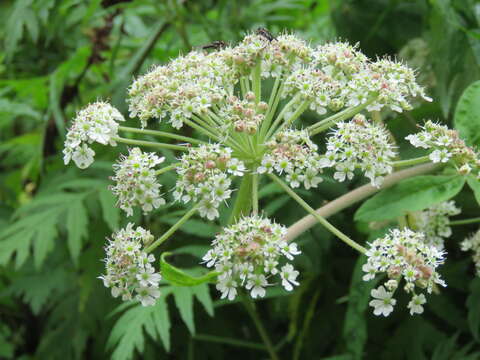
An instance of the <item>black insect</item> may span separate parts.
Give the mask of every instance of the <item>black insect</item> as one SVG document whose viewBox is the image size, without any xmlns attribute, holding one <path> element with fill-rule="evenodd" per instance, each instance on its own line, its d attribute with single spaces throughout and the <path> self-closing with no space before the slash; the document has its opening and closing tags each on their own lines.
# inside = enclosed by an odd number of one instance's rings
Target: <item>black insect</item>
<svg viewBox="0 0 480 360">
<path fill-rule="evenodd" d="M 262 36 L 266 39 L 271 42 L 271 41 L 275 40 L 275 37 L 266 29 L 262 27 L 259 27 L 256 31 L 255 33 L 260 36 Z"/>
<path fill-rule="evenodd" d="M 212 49 L 219 50 L 224 48 L 227 47 L 227 43 L 221 40 L 216 40 L 209 44 L 202 46 L 202 49 L 206 50 L 208 49 Z"/>
</svg>

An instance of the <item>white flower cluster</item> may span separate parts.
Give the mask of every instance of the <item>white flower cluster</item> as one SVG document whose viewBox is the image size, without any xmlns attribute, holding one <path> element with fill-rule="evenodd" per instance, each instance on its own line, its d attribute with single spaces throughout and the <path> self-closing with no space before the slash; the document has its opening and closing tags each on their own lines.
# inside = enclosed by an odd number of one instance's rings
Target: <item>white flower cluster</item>
<svg viewBox="0 0 480 360">
<path fill-rule="evenodd" d="M 365 273 L 363 280 L 368 281 L 374 278 L 378 273 L 386 273 L 389 279 L 384 285 L 372 290 L 371 294 L 374 299 L 369 303 L 374 309 L 374 314 L 387 316 L 391 313 L 396 302 L 393 296 L 402 278 L 405 282 L 404 291 L 412 294 L 412 298 L 408 305 L 411 315 L 423 312 L 423 305 L 425 298 L 423 294 L 416 294 L 416 288 L 425 289 L 430 294 L 436 285 L 447 286 L 435 269 L 444 262 L 444 253 L 435 247 L 425 244 L 424 234 L 407 229 L 402 230 L 394 229 L 384 237 L 374 240 L 366 254 L 368 258 L 367 263 L 363 265 L 362 269 Z"/>
<path fill-rule="evenodd" d="M 390 142 L 389 134 L 386 129 L 381 125 L 377 125 L 367 121 L 363 115 L 358 114 L 349 122 L 338 123 L 337 128 L 327 140 L 327 151 L 321 162 L 321 167 L 335 167 L 334 178 L 341 182 L 348 178 L 353 179 L 355 168 L 359 168 L 363 171 L 365 176 L 370 179 L 372 186 L 379 187 L 382 183 L 385 175 L 391 173 L 393 169 L 392 164 L 394 157 L 398 154 L 394 151 L 394 147 Z"/>
<path fill-rule="evenodd" d="M 245 169 L 243 162 L 232 156 L 232 149 L 216 144 L 209 144 L 191 148 L 187 153 L 183 155 L 176 170 L 179 176 L 174 194 L 174 198 L 185 203 L 192 201 L 199 203 L 199 215 L 212 220 L 218 217 L 219 213 L 217 209 L 221 202 L 230 198 L 232 190 L 230 190 L 231 181 L 230 176 L 243 176 Z"/>
<path fill-rule="evenodd" d="M 121 209 L 127 213 L 127 217 L 133 215 L 133 206 L 140 206 L 145 214 L 153 209 L 165 204 L 165 202 L 160 193 L 161 184 L 157 183 L 155 166 L 163 162 L 165 158 L 159 157 L 153 153 L 144 153 L 138 148 L 134 148 L 129 150 L 128 156 L 121 156 L 119 162 L 113 165 L 116 174 L 111 179 L 117 183 L 111 187 L 112 192 L 118 197 L 118 203 Z"/>
<path fill-rule="evenodd" d="M 169 120 L 174 128 L 182 127 L 184 119 L 191 119 L 194 113 L 205 114 L 212 106 L 231 93 L 236 80 L 232 78 L 233 74 L 230 68 L 226 65 L 221 56 L 215 53 L 209 54 L 193 51 L 183 57 L 176 58 L 166 65 L 157 67 L 134 82 L 129 89 L 129 109 L 131 117 L 139 116 L 143 127 L 146 127 L 148 118 L 155 118 L 160 120 L 169 115 Z"/>
<path fill-rule="evenodd" d="M 409 219 L 416 231 L 425 234 L 425 242 L 427 245 L 434 246 L 440 250 L 444 250 L 444 240 L 450 237 L 452 233 L 451 227 L 449 225 L 449 216 L 452 216 L 460 214 L 461 210 L 455 206 L 455 201 L 446 201 L 432 206 L 422 211 L 413 214 Z"/>
<path fill-rule="evenodd" d="M 241 100 L 235 96 L 232 96 L 226 99 L 225 104 L 221 105 L 218 110 L 218 117 L 225 121 L 226 129 L 224 130 L 230 130 L 231 126 L 237 132 L 244 132 L 251 135 L 256 133 L 259 125 L 265 119 L 265 113 L 269 106 L 264 102 L 255 103 L 255 96 L 253 92 L 248 92 L 245 97 L 245 100 Z"/>
<path fill-rule="evenodd" d="M 114 234 L 105 249 L 106 253 L 105 263 L 106 265 L 106 274 L 99 277 L 107 288 L 111 288 L 112 297 L 117 297 L 121 295 L 124 302 L 132 299 L 135 292 L 135 298 L 141 302 L 143 306 L 154 305 L 157 299 L 160 295 L 159 286 L 161 275 L 156 272 L 152 264 L 155 260 L 154 255 L 145 253 L 143 247 L 153 241 L 153 236 L 149 231 L 139 227 L 133 229 L 134 223 L 129 223 L 126 228 L 121 230 Z"/>
<path fill-rule="evenodd" d="M 261 75 L 265 78 L 278 76 L 284 71 L 292 70 L 302 64 L 306 64 L 312 59 L 313 49 L 302 40 L 293 35 L 287 34 L 280 35 L 271 40 L 261 34 L 248 34 L 237 46 L 225 50 L 219 54 L 224 57 L 225 61 L 235 72 L 237 76 L 250 76 L 252 68 L 256 66 L 257 61 L 261 61 Z"/>
<path fill-rule="evenodd" d="M 82 169 L 86 168 L 93 163 L 95 152 L 87 145 L 96 142 L 105 145 L 110 144 L 115 147 L 116 143 L 112 138 L 117 136 L 118 130 L 118 121 L 124 121 L 124 118 L 120 112 L 109 104 L 104 102 L 97 102 L 90 105 L 78 112 L 66 136 L 63 153 L 65 166 L 72 159 L 78 167 Z"/>
<path fill-rule="evenodd" d="M 237 287 L 245 287 L 253 298 L 264 297 L 266 293 L 266 287 L 270 285 L 269 280 L 272 276 L 279 274 L 284 288 L 289 291 L 299 284 L 296 279 L 299 273 L 291 264 L 287 263 L 280 268 L 279 262 L 283 256 L 290 260 L 296 255 L 301 254 L 295 243 L 287 243 L 284 239 L 286 227 L 273 223 L 268 219 L 255 216 L 241 218 L 236 224 L 226 228 L 216 236 L 212 243 L 212 247 L 203 258 L 207 267 L 215 267 L 216 271 L 220 273 L 218 277 L 217 289 L 222 293 L 221 297 L 232 300 L 237 296 Z"/>
<path fill-rule="evenodd" d="M 266 143 L 267 150 L 257 170 L 259 174 L 276 172 L 281 175 L 285 174 L 287 181 L 292 188 L 298 188 L 302 182 L 306 189 L 315 188 L 323 180 L 319 175 L 321 158 L 317 151 L 317 146 L 310 140 L 307 130 L 301 130 L 287 129 L 276 134 L 274 138 Z"/>
<path fill-rule="evenodd" d="M 448 129 L 448 127 L 428 120 L 422 127 L 422 131 L 416 134 L 407 135 L 406 139 L 415 147 L 429 149 L 433 149 L 429 156 L 434 163 L 447 162 L 451 159 L 458 168 L 459 173 L 464 174 L 468 174 L 473 171 L 477 173 L 477 177 L 480 178 L 480 156 L 472 148 L 468 147 L 462 139 L 460 139 L 458 132 L 455 130 Z"/>
<path fill-rule="evenodd" d="M 469 251 L 473 252 L 472 258 L 475 265 L 476 269 L 477 276 L 480 276 L 480 230 L 477 231 L 477 232 L 470 237 L 461 242 L 461 250 L 464 251 Z"/>
</svg>

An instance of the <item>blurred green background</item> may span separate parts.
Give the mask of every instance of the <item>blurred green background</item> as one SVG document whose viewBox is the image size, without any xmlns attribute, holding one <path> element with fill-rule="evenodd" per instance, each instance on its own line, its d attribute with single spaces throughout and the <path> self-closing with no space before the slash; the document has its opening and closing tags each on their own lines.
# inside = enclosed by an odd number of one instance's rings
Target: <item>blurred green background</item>
<svg viewBox="0 0 480 360">
<path fill-rule="evenodd" d="M 214 287 L 178 288 L 165 285 L 163 298 L 156 307 L 147 309 L 113 299 L 97 278 L 102 272 L 105 237 L 127 221 L 114 206 L 115 200 L 107 189 L 112 163 L 124 147 L 97 149 L 96 163 L 85 172 L 63 164 L 61 151 L 66 127 L 77 110 L 96 99 L 109 100 L 126 115 L 125 94 L 133 78 L 153 66 L 215 40 L 234 42 L 261 25 L 275 34 L 287 29 L 316 44 L 339 39 L 355 43 L 371 58 L 389 56 L 402 59 L 418 70 L 419 79 L 435 102 L 420 105 L 408 114 L 386 114 L 388 125 L 399 140 L 416 129 L 415 124 L 428 117 L 449 124 L 460 94 L 471 83 L 480 78 L 480 3 L 473 0 L 278 0 L 204 0 L 200 1 L 110 0 L 4 0 L 0 2 L 0 216 L 0 359 L 260 359 L 268 357 L 253 324 L 241 304 L 221 301 Z M 317 225 L 297 240 L 303 252 L 295 264 L 301 271 L 301 285 L 292 295 L 280 290 L 268 292 L 267 298 L 256 303 L 258 311 L 282 359 L 480 359 L 480 280 L 475 280 L 472 262 L 459 252 L 458 243 L 476 227 L 469 225 L 455 228 L 454 235 L 447 244 L 448 260 L 441 272 L 450 286 L 439 296 L 431 296 L 424 316 L 411 317 L 405 308 L 406 300 L 400 297 L 398 309 L 388 319 L 375 318 L 367 308 L 370 287 L 360 280 L 361 260 Z M 174 264 L 194 270 L 220 225 L 191 219 L 164 248 L 175 250 Z M 289 226 L 300 217 L 297 205 L 274 187 L 266 186 L 259 195 L 266 214 Z M 133 220 L 158 236 L 182 215 L 182 207 L 171 203 L 147 216 L 136 214 Z M 302 194 L 306 200 L 317 207 L 357 186 L 358 182 L 345 183 L 323 182 L 319 188 Z M 373 232 L 366 225 L 353 223 L 353 207 L 331 218 L 335 225 L 362 243 Z M 464 208 L 463 217 L 473 217 L 477 208 L 469 192 L 460 193 L 455 200 Z M 172 187 L 176 178 L 166 173 L 161 180 L 166 189 Z M 164 155 L 173 159 L 174 154 L 165 151 Z"/>
</svg>

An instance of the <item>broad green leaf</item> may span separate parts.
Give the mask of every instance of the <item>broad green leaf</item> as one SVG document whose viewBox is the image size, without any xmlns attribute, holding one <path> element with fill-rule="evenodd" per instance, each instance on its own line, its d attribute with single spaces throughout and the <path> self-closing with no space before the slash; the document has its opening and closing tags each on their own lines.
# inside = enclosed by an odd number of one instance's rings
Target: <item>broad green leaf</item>
<svg viewBox="0 0 480 360">
<path fill-rule="evenodd" d="M 74 262 L 77 262 L 80 252 L 82 245 L 82 239 L 88 235 L 88 215 L 82 201 L 76 201 L 70 205 L 67 215 L 67 219 L 66 224 L 68 232 L 68 247 Z"/>
<path fill-rule="evenodd" d="M 193 307 L 193 292 L 190 287 L 174 286 L 173 289 L 173 294 L 175 301 L 175 303 L 179 311 L 181 317 L 184 322 L 187 326 L 191 334 L 195 334 L 195 329 Z"/>
<path fill-rule="evenodd" d="M 164 279 L 174 285 L 179 286 L 188 286 L 186 287 L 195 286 L 207 282 L 216 277 L 219 274 L 213 271 L 206 274 L 198 277 L 194 277 L 175 267 L 166 262 L 165 257 L 173 254 L 168 252 L 164 252 L 161 256 L 160 261 L 161 272 Z"/>
<path fill-rule="evenodd" d="M 468 309 L 468 323 L 472 334 L 477 341 L 480 340 L 480 305 L 479 307 L 480 301 L 480 278 L 476 278 L 471 281 L 470 288 L 470 295 L 468 296 L 466 304 Z"/>
<path fill-rule="evenodd" d="M 471 188 L 478 203 L 480 206 L 480 180 L 477 179 L 476 176 L 472 175 L 469 175 L 467 178 L 467 182 L 470 188 Z"/>
<path fill-rule="evenodd" d="M 155 305 L 155 310 L 153 313 L 153 321 L 157 332 L 167 352 L 170 350 L 170 331 L 171 325 L 168 310 L 168 306 L 165 300 L 165 297 L 160 297 Z"/>
<path fill-rule="evenodd" d="M 33 243 L 33 253 L 35 265 L 37 269 L 42 265 L 48 253 L 52 251 L 54 247 L 54 241 L 57 236 L 56 219 L 54 219 L 49 222 L 45 222 L 42 226 L 38 228 L 35 239 Z"/>
<path fill-rule="evenodd" d="M 99 190 L 99 198 L 102 209 L 103 218 L 108 225 L 112 231 L 116 231 L 118 229 L 120 220 L 120 213 L 119 208 L 115 206 L 116 201 L 114 196 L 111 191 L 106 188 Z"/>
<path fill-rule="evenodd" d="M 208 284 L 204 283 L 190 288 L 195 296 L 203 306 L 208 314 L 213 317 L 214 313 L 213 303 L 210 295 L 209 288 Z"/>
<path fill-rule="evenodd" d="M 112 359 L 119 360 L 124 360 L 131 359 L 136 348 L 142 354 L 144 347 L 144 341 L 145 337 L 143 331 L 146 326 L 152 326 L 152 317 L 151 315 L 154 309 L 153 307 L 144 307 L 138 304 L 137 306 L 130 308 L 124 313 L 122 315 L 115 324 L 110 334 L 110 336 L 107 342 L 107 347 L 112 348 L 116 345 L 112 355 Z"/>
<path fill-rule="evenodd" d="M 466 144 L 480 146 L 480 80 L 471 84 L 463 93 L 457 105 L 454 118 L 454 126 L 459 132 L 461 136 L 466 142 Z"/>
<path fill-rule="evenodd" d="M 422 210 L 436 203 L 448 200 L 456 195 L 462 188 L 466 179 L 461 176 L 440 176 L 428 175 L 426 176 L 419 176 L 402 181 L 395 185 L 380 192 L 362 204 L 355 214 L 355 220 L 360 221 L 376 221 L 392 219 L 402 215 L 407 211 L 417 211 Z"/>
</svg>

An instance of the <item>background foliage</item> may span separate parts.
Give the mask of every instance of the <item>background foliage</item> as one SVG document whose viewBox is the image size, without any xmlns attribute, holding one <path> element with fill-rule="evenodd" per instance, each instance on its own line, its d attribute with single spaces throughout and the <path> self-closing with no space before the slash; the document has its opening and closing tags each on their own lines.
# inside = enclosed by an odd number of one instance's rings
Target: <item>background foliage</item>
<svg viewBox="0 0 480 360">
<path fill-rule="evenodd" d="M 459 98 L 467 86 L 480 78 L 480 5 L 474 0 L 295 0 L 205 1 L 155 0 L 5 0 L 0 3 L 0 152 L 0 358 L 11 359 L 143 358 L 216 359 L 266 358 L 267 354 L 242 304 L 220 301 L 215 290 L 204 284 L 192 288 L 164 285 L 162 297 L 155 307 L 143 308 L 134 304 L 119 304 L 96 277 L 103 271 L 103 239 L 125 222 L 107 188 L 112 162 L 118 154 L 98 148 L 98 160 L 87 172 L 62 165 L 61 152 L 67 122 L 81 106 L 99 98 L 108 99 L 125 113 L 126 87 L 136 75 L 183 52 L 215 40 L 238 41 L 245 32 L 263 25 L 275 33 L 287 28 L 316 43 L 341 38 L 360 45 L 370 57 L 389 55 L 403 58 L 419 70 L 419 78 L 435 101 L 402 115 L 384 114 L 403 151 L 402 137 L 416 130 L 415 124 L 428 117 L 451 125 Z M 371 286 L 360 279 L 363 260 L 317 225 L 298 240 L 303 252 L 297 263 L 302 271 L 302 285 L 292 295 L 276 289 L 255 305 L 283 359 L 476 359 L 480 357 L 480 282 L 469 259 L 460 253 L 458 243 L 475 229 L 475 224 L 455 228 L 453 237 L 447 242 L 448 261 L 441 271 L 450 286 L 439 296 L 432 296 L 422 317 L 412 317 L 402 308 L 386 319 L 375 318 L 367 308 Z M 164 249 L 175 250 L 170 262 L 196 273 L 200 258 L 219 226 L 191 219 Z M 371 204 L 354 218 L 355 206 L 333 217 L 332 222 L 361 243 L 379 234 L 364 221 L 376 220 Z M 298 207 L 274 186 L 265 186 L 260 195 L 266 214 L 288 225 L 298 219 Z M 182 210 L 172 204 L 146 217 L 136 214 L 134 220 L 159 235 L 179 218 Z M 304 198 L 316 207 L 359 185 L 325 182 L 317 189 L 303 193 Z M 463 217 L 473 217 L 478 206 L 466 187 L 454 199 L 464 208 Z M 169 188 L 175 178 L 166 173 L 161 181 Z M 469 139 L 480 146 L 478 135 Z"/>
</svg>

